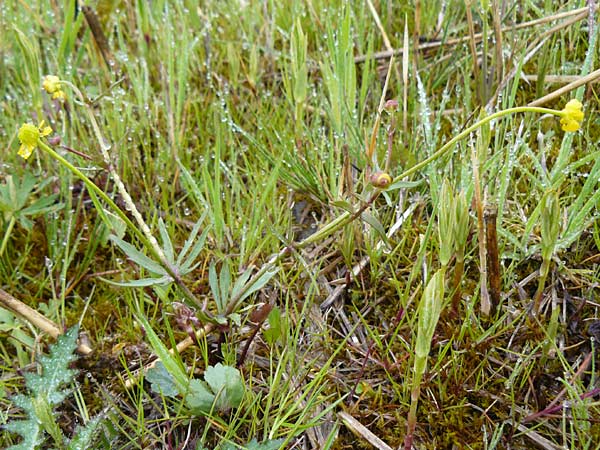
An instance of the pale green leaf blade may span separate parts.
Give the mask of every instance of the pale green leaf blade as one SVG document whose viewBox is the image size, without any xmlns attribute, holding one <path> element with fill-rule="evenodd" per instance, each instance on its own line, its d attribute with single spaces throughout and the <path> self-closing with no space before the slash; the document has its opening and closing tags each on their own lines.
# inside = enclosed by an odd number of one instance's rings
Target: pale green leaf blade
<svg viewBox="0 0 600 450">
<path fill-rule="evenodd" d="M 244 393 L 244 385 L 241 376 L 240 371 L 236 368 L 219 364 L 207 367 L 205 374 L 205 379 L 217 397 L 217 409 L 221 411 L 240 406 Z"/>
</svg>

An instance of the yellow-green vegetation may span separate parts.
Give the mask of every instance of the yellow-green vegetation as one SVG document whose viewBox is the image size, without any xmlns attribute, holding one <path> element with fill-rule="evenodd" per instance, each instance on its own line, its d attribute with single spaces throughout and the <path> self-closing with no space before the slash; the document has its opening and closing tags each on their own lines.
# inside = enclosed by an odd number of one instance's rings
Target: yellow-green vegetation
<svg viewBox="0 0 600 450">
<path fill-rule="evenodd" d="M 362 448 L 566 448 L 600 448 L 600 387 L 597 370 L 599 257 L 600 151 L 597 121 L 598 11 L 569 1 L 559 7 L 552 2 L 292 1 L 147 1 L 5 0 L 0 9 L 0 126 L 4 153 L 0 170 L 0 394 L 1 448 L 195 449 Z"/>
</svg>

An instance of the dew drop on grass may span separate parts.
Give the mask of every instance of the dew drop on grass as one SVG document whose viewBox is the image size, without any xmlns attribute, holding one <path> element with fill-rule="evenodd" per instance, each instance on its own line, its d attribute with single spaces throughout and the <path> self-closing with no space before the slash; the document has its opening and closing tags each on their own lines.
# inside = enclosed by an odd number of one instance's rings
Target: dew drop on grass
<svg viewBox="0 0 600 450">
<path fill-rule="evenodd" d="M 45 256 L 44 258 L 44 262 L 45 266 L 49 272 L 50 270 L 51 272 L 53 265 L 53 260 Z"/>
</svg>

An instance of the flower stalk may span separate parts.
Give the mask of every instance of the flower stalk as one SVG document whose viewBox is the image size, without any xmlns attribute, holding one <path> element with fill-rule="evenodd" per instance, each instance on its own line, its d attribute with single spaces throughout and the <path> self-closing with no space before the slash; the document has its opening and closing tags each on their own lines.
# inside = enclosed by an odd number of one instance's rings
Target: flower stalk
<svg viewBox="0 0 600 450">
<path fill-rule="evenodd" d="M 66 86 L 72 89 L 80 103 L 83 105 L 99 144 L 101 155 L 128 210 L 134 218 L 137 226 L 133 222 L 102 190 L 77 168 L 41 140 L 52 132 L 51 127 L 43 127 L 43 122 L 37 127 L 31 124 L 26 124 L 21 127 L 18 136 L 21 142 L 19 153 L 24 159 L 28 158 L 36 147 L 38 146 L 83 181 L 87 188 L 107 203 L 110 207 L 150 252 L 161 264 L 180 289 L 186 298 L 197 305 L 200 309 L 197 314 L 200 319 L 209 322 L 215 322 L 214 318 L 202 311 L 204 305 L 191 291 L 184 282 L 175 266 L 168 259 L 137 208 L 111 161 L 108 151 L 111 147 L 104 139 L 89 103 L 79 89 L 71 83 L 54 76 L 46 76 L 43 85 L 44 89 L 55 98 L 63 99 L 67 97 L 62 90 L 62 86 Z M 59 97 L 54 97 L 55 93 Z"/>
<path fill-rule="evenodd" d="M 411 167 L 392 179 L 388 186 L 396 183 L 422 169 L 434 161 L 442 157 L 456 145 L 460 141 L 484 125 L 502 117 L 514 114 L 531 112 L 536 113 L 554 115 L 563 118 L 567 114 L 563 109 L 562 111 L 541 107 L 521 106 L 500 111 L 485 117 L 455 136 L 429 157 Z M 301 242 L 295 245 L 296 248 L 302 248 L 312 243 L 316 242 L 340 229 L 360 215 L 346 211 L 325 225 L 318 231 Z M 367 207 L 372 203 L 373 199 L 369 199 Z M 365 209 L 363 204 L 361 211 Z"/>
<path fill-rule="evenodd" d="M 499 118 L 513 114 L 530 112 L 542 114 L 549 114 L 561 117 L 561 126 L 564 118 L 570 126 L 568 130 L 563 126 L 563 131 L 575 131 L 580 128 L 573 129 L 573 121 L 580 123 L 584 116 L 578 114 L 581 108 L 570 108 L 566 111 L 566 107 L 562 111 L 542 107 L 520 106 L 499 111 L 485 117 L 455 136 L 429 157 L 411 167 L 393 179 L 392 184 L 420 170 L 441 157 L 454 147 L 455 144 L 481 127 Z M 579 121 L 575 120 L 580 117 Z"/>
</svg>

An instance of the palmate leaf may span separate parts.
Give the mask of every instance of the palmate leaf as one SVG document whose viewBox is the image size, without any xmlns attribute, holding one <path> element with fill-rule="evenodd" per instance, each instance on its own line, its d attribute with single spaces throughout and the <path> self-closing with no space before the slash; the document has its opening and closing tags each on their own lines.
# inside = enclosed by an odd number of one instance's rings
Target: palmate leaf
<svg viewBox="0 0 600 450">
<path fill-rule="evenodd" d="M 215 395 L 211 393 L 207 387 L 205 382 L 197 379 L 193 379 L 189 381 L 188 390 L 185 395 L 185 402 L 193 414 L 199 415 L 205 413 L 209 413 L 213 408 L 213 404 L 215 399 Z"/>
<path fill-rule="evenodd" d="M 186 404 L 193 414 L 206 414 L 214 410 L 223 411 L 240 406 L 245 390 L 241 375 L 238 369 L 220 364 L 208 367 L 205 373 L 205 381 L 197 379 L 189 379 L 185 370 L 174 356 L 170 354 L 167 348 L 156 334 L 143 314 L 139 311 L 135 318 L 142 324 L 153 350 L 161 360 L 155 368 L 148 372 L 147 378 L 151 383 L 152 391 L 171 397 L 178 393 L 182 395 Z"/>
<path fill-rule="evenodd" d="M 194 262 L 203 248 L 209 230 L 208 226 L 195 242 L 197 236 L 205 217 L 204 214 L 195 225 L 192 231 L 185 242 L 182 250 L 175 261 L 175 251 L 167 229 L 162 219 L 159 219 L 158 227 L 162 243 L 162 249 L 166 258 L 179 274 L 183 276 L 194 270 L 197 266 Z M 127 257 L 140 266 L 151 272 L 154 276 L 146 278 L 124 282 L 113 281 L 102 278 L 107 283 L 123 287 L 142 287 L 168 285 L 174 281 L 165 268 L 159 263 L 149 257 L 121 238 L 122 236 L 116 236 L 113 234 L 109 238 L 125 253 Z"/>
<path fill-rule="evenodd" d="M 205 381 L 194 379 L 190 381 L 185 397 L 185 402 L 194 414 L 209 413 L 214 410 L 219 411 L 226 411 L 232 408 L 236 408 L 240 405 L 244 395 L 245 389 L 241 375 L 237 368 L 223 365 L 219 362 L 217 365 L 207 367 L 204 377 Z"/>
<path fill-rule="evenodd" d="M 179 392 L 172 375 L 168 372 L 163 363 L 160 360 L 155 366 L 148 370 L 146 376 L 146 380 L 151 383 L 151 387 L 152 391 L 159 393 L 167 397 L 175 397 Z"/>
<path fill-rule="evenodd" d="M 22 180 L 16 180 L 10 175 L 6 177 L 6 183 L 0 185 L 0 212 L 4 213 L 5 218 L 14 216 L 25 229 L 31 230 L 33 223 L 27 216 L 33 216 L 60 210 L 65 205 L 55 202 L 58 196 L 55 194 L 43 196 L 28 206 L 26 206 L 31 196 L 37 191 L 41 190 L 50 180 L 41 183 L 36 187 L 37 178 L 28 172 L 22 178 Z"/>
<path fill-rule="evenodd" d="M 62 208 L 64 204 L 56 204 L 55 202 L 58 197 L 57 193 L 37 199 L 29 206 L 21 210 L 19 214 L 26 215 L 34 215 L 46 213 L 55 211 Z"/>
<path fill-rule="evenodd" d="M 244 386 L 239 369 L 219 363 L 214 366 L 209 366 L 206 370 L 204 377 L 206 381 L 216 396 L 217 400 L 216 409 L 222 411 L 240 406 L 244 393 Z"/>
</svg>

